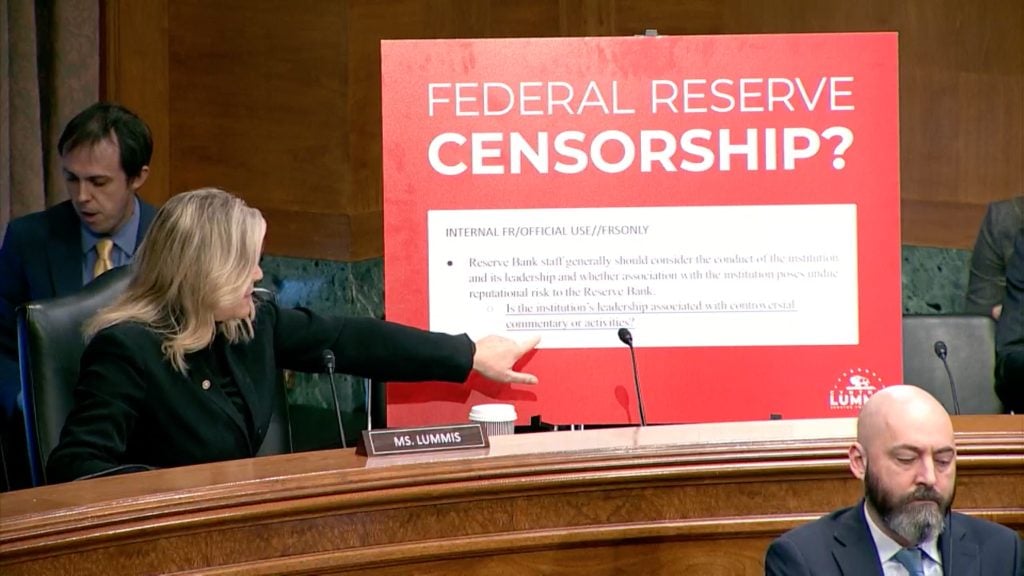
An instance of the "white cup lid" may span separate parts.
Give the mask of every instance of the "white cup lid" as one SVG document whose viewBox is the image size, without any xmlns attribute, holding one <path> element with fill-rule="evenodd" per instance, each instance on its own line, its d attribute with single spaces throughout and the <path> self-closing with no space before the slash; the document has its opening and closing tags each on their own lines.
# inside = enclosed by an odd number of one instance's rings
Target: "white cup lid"
<svg viewBox="0 0 1024 576">
<path fill-rule="evenodd" d="M 472 406 L 469 415 L 470 420 L 478 422 L 502 422 L 515 421 L 517 417 L 515 406 L 511 404 L 493 403 L 495 404 L 482 404 Z"/>
</svg>

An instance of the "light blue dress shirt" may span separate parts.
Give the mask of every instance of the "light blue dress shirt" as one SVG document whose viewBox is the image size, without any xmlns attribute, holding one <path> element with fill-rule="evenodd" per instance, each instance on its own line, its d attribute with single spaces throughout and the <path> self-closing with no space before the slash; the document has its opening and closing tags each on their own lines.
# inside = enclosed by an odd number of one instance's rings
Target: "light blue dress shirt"
<svg viewBox="0 0 1024 576">
<path fill-rule="evenodd" d="M 111 253 L 111 260 L 114 268 L 130 263 L 137 248 L 136 243 L 138 236 L 140 217 L 140 207 L 139 200 L 135 196 L 132 216 L 117 230 L 110 236 L 114 243 Z M 98 257 L 95 247 L 101 236 L 93 233 L 83 223 L 80 227 L 81 231 L 82 265 L 82 284 L 85 285 L 93 279 L 93 268 Z"/>
</svg>

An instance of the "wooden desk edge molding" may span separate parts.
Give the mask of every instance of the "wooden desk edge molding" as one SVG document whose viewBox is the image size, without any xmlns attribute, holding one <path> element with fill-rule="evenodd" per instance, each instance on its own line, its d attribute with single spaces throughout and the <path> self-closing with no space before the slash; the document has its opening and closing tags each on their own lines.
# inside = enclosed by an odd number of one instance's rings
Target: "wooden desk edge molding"
<svg viewBox="0 0 1024 576">
<path fill-rule="evenodd" d="M 312 452 L 134 474 L 0 494 L 0 572 L 9 575 L 51 573 L 98 574 L 175 573 L 232 574 L 560 574 L 671 573 L 687 569 L 700 574 L 761 574 L 763 553 L 771 539 L 790 528 L 860 499 L 861 487 L 848 471 L 846 454 L 856 429 L 852 418 L 604 429 L 495 437 L 489 450 L 415 459 L 398 456 L 367 461 L 350 450 Z M 963 416 L 954 418 L 959 451 L 957 510 L 991 519 L 1024 533 L 1024 416 Z"/>
</svg>

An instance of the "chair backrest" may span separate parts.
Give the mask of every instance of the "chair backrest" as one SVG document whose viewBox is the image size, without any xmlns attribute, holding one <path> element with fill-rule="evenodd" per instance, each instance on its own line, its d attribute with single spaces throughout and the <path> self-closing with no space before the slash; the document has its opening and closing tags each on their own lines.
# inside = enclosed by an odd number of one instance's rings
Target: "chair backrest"
<svg viewBox="0 0 1024 576">
<path fill-rule="evenodd" d="M 131 276 L 128 266 L 110 270 L 74 294 L 55 298 L 31 302 L 17 309 L 18 340 L 21 382 L 30 470 L 33 486 L 45 485 L 45 466 L 49 453 L 58 443 L 61 430 L 72 405 L 74 387 L 78 379 L 80 358 L 85 345 L 82 329 L 85 322 L 100 309 L 111 304 L 126 288 Z"/>
<path fill-rule="evenodd" d="M 45 468 L 49 454 L 59 441 L 61 430 L 73 403 L 73 391 L 78 379 L 80 361 L 85 345 L 82 329 L 85 322 L 100 309 L 111 304 L 124 291 L 130 279 L 128 266 L 110 270 L 72 295 L 31 302 L 18 308 L 17 314 L 19 354 L 29 460 L 33 486 L 46 484 Z M 283 387 L 278 385 L 278 396 L 267 435 L 259 451 L 259 456 L 291 452 L 291 438 L 287 412 L 287 401 Z M 260 297 L 273 298 L 272 293 L 262 292 Z"/>
<path fill-rule="evenodd" d="M 936 342 L 944 342 L 947 349 L 947 362 L 954 379 L 961 414 L 997 414 L 1004 410 L 994 390 L 995 346 L 995 320 L 985 315 L 954 314 L 950 315 L 908 315 L 903 317 L 903 348 L 904 382 L 926 389 L 942 403 L 952 415 L 954 408 L 949 377 L 935 350 Z"/>
<path fill-rule="evenodd" d="M 264 441 L 258 451 L 256 456 L 263 456 L 289 453 L 293 452 L 292 435 L 289 413 L 289 409 L 283 371 L 278 371 L 278 384 L 275 388 L 275 405 Z M 271 302 L 276 300 L 276 293 L 263 288 L 255 288 L 254 296 Z"/>
</svg>

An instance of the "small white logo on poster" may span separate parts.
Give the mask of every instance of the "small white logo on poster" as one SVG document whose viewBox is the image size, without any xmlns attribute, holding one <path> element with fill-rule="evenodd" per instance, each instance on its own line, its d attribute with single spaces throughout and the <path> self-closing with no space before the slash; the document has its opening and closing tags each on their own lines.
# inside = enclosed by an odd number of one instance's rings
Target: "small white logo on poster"
<svg viewBox="0 0 1024 576">
<path fill-rule="evenodd" d="M 829 392 L 829 410 L 859 410 L 876 391 L 884 387 L 881 382 L 881 378 L 871 370 L 863 368 L 855 368 L 844 372 L 838 377 L 836 383 Z"/>
</svg>

